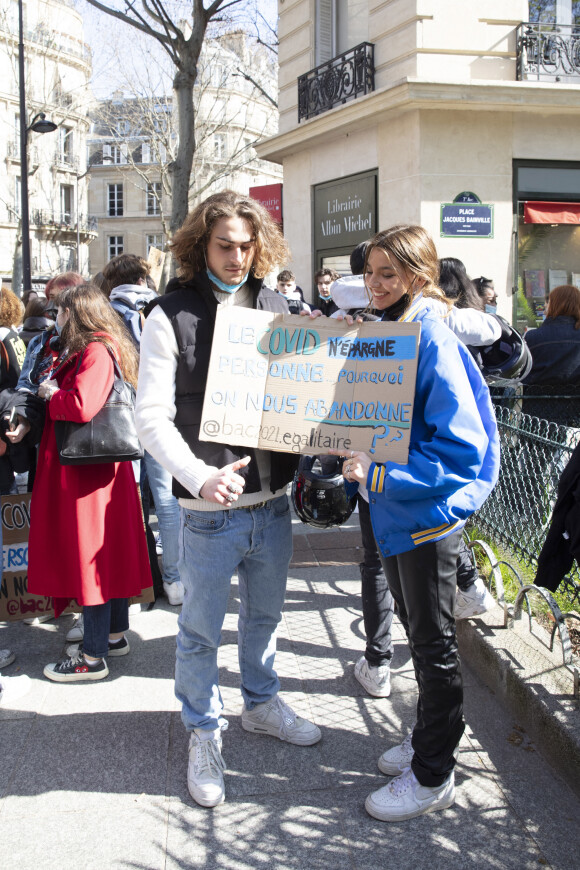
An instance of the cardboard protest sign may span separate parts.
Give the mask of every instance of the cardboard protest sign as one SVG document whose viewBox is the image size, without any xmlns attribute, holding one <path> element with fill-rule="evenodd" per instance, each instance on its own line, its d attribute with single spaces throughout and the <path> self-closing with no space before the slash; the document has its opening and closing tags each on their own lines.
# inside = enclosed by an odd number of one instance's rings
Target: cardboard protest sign
<svg viewBox="0 0 580 870">
<path fill-rule="evenodd" d="M 3 570 L 0 585 L 0 621 L 13 621 L 37 616 L 47 613 L 53 614 L 53 597 L 34 595 L 27 592 L 28 576 L 28 543 L 30 527 L 30 492 L 16 495 L 1 497 L 2 548 Z M 140 596 L 130 599 L 130 603 L 146 603 L 154 600 L 153 588 L 150 586 L 143 590 Z M 63 613 L 67 614 L 82 611 L 81 607 L 73 600 Z"/>
<path fill-rule="evenodd" d="M 372 322 L 348 326 L 345 322 L 323 317 L 313 320 L 298 316 L 269 313 L 235 307 L 223 307 L 217 313 L 200 435 L 200 439 L 277 451 L 324 455 L 331 449 L 364 450 L 377 461 L 407 462 L 414 394 L 420 329 L 420 323 Z"/>
<path fill-rule="evenodd" d="M 3 572 L 0 587 L 0 620 L 15 620 L 38 616 L 52 611 L 52 598 L 43 596 L 32 595 L 27 592 L 28 542 L 30 523 L 30 493 L 19 494 L 0 498 L 1 511 L 3 554 Z"/>
<path fill-rule="evenodd" d="M 149 252 L 147 261 L 150 267 L 150 275 L 155 284 L 156 287 L 159 286 L 166 254 L 157 248 L 151 247 Z"/>
</svg>

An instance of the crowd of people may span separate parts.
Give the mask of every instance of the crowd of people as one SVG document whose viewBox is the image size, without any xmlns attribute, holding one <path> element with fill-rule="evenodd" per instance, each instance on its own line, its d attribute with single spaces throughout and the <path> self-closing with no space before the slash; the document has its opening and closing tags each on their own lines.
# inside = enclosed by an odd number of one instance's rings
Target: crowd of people
<svg viewBox="0 0 580 870">
<path fill-rule="evenodd" d="M 57 276 L 47 284 L 45 297 L 30 293 L 26 305 L 4 288 L 0 302 L 0 494 L 14 494 L 18 477 L 26 474 L 32 501 L 27 590 L 53 599 L 55 617 L 74 602 L 82 612 L 66 640 L 77 642 L 61 660 L 45 665 L 44 676 L 58 682 L 97 681 L 109 675 L 108 659 L 128 654 L 129 599 L 151 585 L 179 610 L 175 686 L 189 740 L 188 789 L 199 806 L 214 807 L 225 800 L 224 715 L 217 658 L 233 574 L 239 579 L 238 650 L 243 730 L 307 748 L 322 739 L 320 727 L 298 715 L 283 697 L 275 666 L 277 628 L 281 618 L 292 549 L 291 516 L 287 492 L 297 467 L 297 455 L 201 440 L 200 427 L 216 314 L 222 306 L 357 321 L 421 322 L 408 463 L 376 463 L 368 452 L 336 452 L 346 487 L 356 496 L 362 537 L 361 596 L 367 647 L 353 668 L 355 677 L 372 697 L 390 696 L 391 628 L 395 609 L 406 632 L 418 682 L 417 718 L 406 739 L 382 753 L 378 768 L 393 779 L 366 798 L 367 813 L 383 821 L 398 821 L 451 806 L 455 798 L 454 755 L 463 731 L 462 687 L 455 622 L 486 611 L 493 603 L 462 541 L 462 527 L 495 486 L 499 468 L 499 442 L 494 412 L 476 354 L 500 341 L 503 329 L 496 316 L 494 283 L 483 277 L 471 282 L 461 260 L 438 260 L 434 242 L 422 227 L 402 224 L 378 233 L 353 251 L 348 277 L 326 267 L 315 272 L 315 301 L 308 305 L 290 269 L 279 272 L 275 291 L 266 286 L 268 276 L 291 257 L 280 229 L 259 202 L 227 190 L 197 205 L 169 243 L 178 271 L 160 296 L 152 283 L 147 262 L 131 254 L 117 255 L 91 283 L 73 272 Z M 136 388 L 135 423 L 144 452 L 143 460 L 66 466 L 59 455 L 60 422 L 88 423 L 105 406 L 117 374 Z M 158 517 L 163 571 L 159 581 L 156 543 L 147 522 L 152 504 Z M 28 679 L 0 676 L 0 688 L 8 698 L 12 681 Z M 570 310 L 558 308 L 555 292 L 553 317 L 573 318 Z M 0 668 L 14 660 L 9 650 L 2 650 Z M 49 510 L 56 522 L 43 522 Z"/>
</svg>

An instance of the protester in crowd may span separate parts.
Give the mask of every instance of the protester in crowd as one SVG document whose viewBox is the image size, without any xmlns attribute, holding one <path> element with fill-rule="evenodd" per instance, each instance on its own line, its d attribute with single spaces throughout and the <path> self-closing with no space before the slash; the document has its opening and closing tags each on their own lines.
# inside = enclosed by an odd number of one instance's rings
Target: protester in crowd
<svg viewBox="0 0 580 870">
<path fill-rule="evenodd" d="M 315 308 L 320 311 L 324 316 L 330 316 L 339 309 L 332 298 L 330 290 L 332 284 L 341 277 L 339 273 L 327 267 L 315 271 L 314 278 L 318 294 L 318 299 Z"/>
<path fill-rule="evenodd" d="M 290 514 L 286 491 L 297 464 L 293 455 L 204 442 L 198 436 L 215 318 L 219 306 L 235 306 L 280 313 L 289 311 L 284 297 L 268 289 L 262 281 L 275 264 L 288 260 L 287 246 L 276 223 L 259 203 L 229 190 L 211 196 L 196 207 L 173 238 L 171 248 L 179 266 L 180 279 L 173 279 L 146 321 L 141 342 L 140 381 L 135 412 L 142 445 L 174 476 L 174 490 L 180 499 L 182 522 L 181 569 L 185 592 L 177 642 L 176 695 L 182 703 L 182 718 L 189 735 L 188 787 L 194 800 L 202 806 L 214 806 L 225 800 L 221 733 L 226 726 L 219 684 L 217 655 L 233 574 L 238 573 L 240 602 L 238 644 L 243 699 L 242 728 L 255 734 L 270 735 L 301 746 L 315 744 L 322 736 L 317 726 L 295 714 L 278 693 L 280 686 L 274 667 L 277 626 L 281 617 L 292 545 Z"/>
<path fill-rule="evenodd" d="M 375 697 L 389 697 L 391 689 L 390 670 L 394 649 L 392 638 L 392 624 L 394 613 L 394 603 L 382 566 L 373 532 L 368 501 L 368 494 L 363 487 L 357 494 L 358 511 L 363 552 L 363 558 L 359 566 L 361 577 L 361 598 L 366 640 L 365 653 L 355 662 L 354 675 L 367 693 Z M 494 319 L 474 309 L 456 309 L 449 301 L 429 297 L 425 302 L 457 336 L 464 343 L 480 347 L 491 344 L 501 336 L 501 327 Z M 331 293 L 340 310 L 332 316 L 350 316 L 363 319 L 377 319 L 372 300 L 365 285 L 363 274 L 367 242 L 362 242 L 351 252 L 350 262 L 353 275 L 340 278 L 331 286 Z M 469 551 L 462 540 L 457 565 L 457 581 L 459 588 L 456 596 L 455 619 L 472 618 L 494 607 L 494 600 L 479 577 Z"/>
<path fill-rule="evenodd" d="M 34 299 L 38 299 L 39 295 L 36 290 L 28 289 L 30 290 L 25 290 L 22 294 L 22 302 L 25 308 L 26 308 L 29 302 Z"/>
<path fill-rule="evenodd" d="M 482 298 L 478 293 L 473 282 L 469 279 L 464 263 L 459 259 L 452 257 L 439 259 L 439 285 L 444 291 L 447 298 L 453 300 L 455 307 L 459 309 L 471 308 L 480 311 L 484 311 L 484 303 Z"/>
<path fill-rule="evenodd" d="M 291 314 L 310 313 L 311 309 L 309 305 L 304 302 L 302 291 L 296 285 L 296 280 L 294 275 L 291 271 L 286 269 L 279 273 L 277 277 L 277 292 L 285 298 L 288 304 L 288 308 Z"/>
<path fill-rule="evenodd" d="M 343 476 L 368 491 L 370 512 L 383 568 L 409 640 L 419 691 L 418 716 L 411 735 L 381 756 L 378 768 L 396 778 L 366 799 L 366 810 L 377 819 L 399 821 L 449 806 L 454 802 L 454 753 L 463 731 L 462 686 L 453 613 L 455 596 L 457 551 L 462 528 L 468 516 L 482 504 L 496 482 L 499 468 L 499 441 L 489 391 L 469 351 L 425 304 L 425 299 L 434 298 L 444 305 L 446 300 L 437 286 L 439 271 L 435 245 L 424 229 L 418 226 L 397 226 L 376 234 L 367 247 L 365 278 L 374 309 L 382 313 L 383 320 L 421 323 L 421 329 L 408 463 L 375 463 L 367 453 L 353 450 L 343 464 Z"/>
<path fill-rule="evenodd" d="M 491 314 L 495 314 L 497 310 L 497 295 L 494 286 L 493 280 L 481 276 L 472 280 L 478 294 L 482 300 L 484 305 L 484 312 Z"/>
<path fill-rule="evenodd" d="M 150 572 L 140 505 L 132 468 L 129 462 L 76 465 L 60 464 L 55 434 L 55 421 L 89 422 L 103 406 L 113 386 L 115 357 L 126 381 L 137 385 L 137 354 L 131 340 L 100 289 L 89 285 L 81 285 L 62 291 L 58 296 L 57 330 L 62 344 L 48 378 L 40 384 L 37 395 L 46 402 L 46 416 L 39 452 L 39 461 L 31 502 L 31 521 L 28 555 L 28 592 L 53 597 L 56 616 L 74 599 L 83 607 L 84 627 L 83 645 L 75 653 L 45 667 L 44 673 L 50 680 L 61 682 L 101 680 L 109 674 L 106 658 L 128 654 L 130 648 L 124 632 L 128 629 L 128 598 L 138 594 L 150 584 Z M 7 432 L 7 439 L 16 441 L 17 433 Z"/>
<path fill-rule="evenodd" d="M 18 334 L 27 347 L 31 340 L 45 331 L 51 329 L 54 325 L 55 310 L 53 307 L 54 303 L 47 299 L 35 297 L 31 299 L 26 306 L 24 314 L 24 318 L 22 326 Z"/>
<path fill-rule="evenodd" d="M 76 272 L 72 271 L 68 271 L 59 274 L 50 279 L 45 286 L 45 294 L 46 298 L 54 302 L 61 291 L 69 287 L 78 286 L 85 283 L 83 276 Z"/>
<path fill-rule="evenodd" d="M 576 385 L 580 384 L 580 289 L 572 285 L 561 285 L 551 290 L 547 305 L 545 321 L 536 329 L 529 330 L 524 337 L 532 355 L 533 363 L 531 371 L 524 381 L 525 384 L 547 384 Z"/>
<path fill-rule="evenodd" d="M 163 553 L 163 590 L 170 604 L 178 607 L 183 603 L 184 589 L 178 571 L 180 514 L 178 503 L 172 492 L 172 476 L 146 450 L 143 459 L 145 472 L 141 479 L 142 494 L 149 485 L 155 505 Z M 109 301 L 121 318 L 137 348 L 140 344 L 146 309 L 159 295 L 147 286 L 150 268 L 146 260 L 136 255 L 124 253 L 111 259 L 102 272 L 110 288 Z M 152 533 L 148 532 L 151 559 L 157 559 Z M 148 503 L 143 509 L 148 520 Z"/>
<path fill-rule="evenodd" d="M 91 279 L 91 283 L 98 287 L 102 290 L 105 295 L 109 296 L 110 292 L 110 285 L 108 281 L 105 277 L 103 272 L 100 271 Z"/>
<path fill-rule="evenodd" d="M 9 395 L 16 385 L 26 350 L 24 344 L 16 331 L 18 325 L 21 321 L 24 308 L 23 304 L 13 292 L 0 286 L 0 413 L 9 407 Z M 26 471 L 26 451 L 21 447 L 11 447 L 7 441 L 4 433 L 12 423 L 5 417 L 0 417 L 0 496 L 10 495 L 16 492 L 15 473 Z M 15 654 L 4 648 L 0 653 L 0 670 L 15 661 Z M 0 676 L 0 695 L 5 701 L 10 693 L 8 687 L 10 678 Z M 2 524 L 0 521 L 0 552 L 3 552 L 2 535 Z M 23 683 L 11 682 L 12 690 Z"/>
</svg>

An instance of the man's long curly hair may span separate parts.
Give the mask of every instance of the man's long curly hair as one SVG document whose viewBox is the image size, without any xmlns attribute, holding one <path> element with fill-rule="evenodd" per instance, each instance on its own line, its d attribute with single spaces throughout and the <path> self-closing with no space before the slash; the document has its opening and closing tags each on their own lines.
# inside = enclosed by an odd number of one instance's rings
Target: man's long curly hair
<svg viewBox="0 0 580 870">
<path fill-rule="evenodd" d="M 195 274 L 206 268 L 206 250 L 214 225 L 222 218 L 238 217 L 248 222 L 251 228 L 255 248 L 251 272 L 257 278 L 263 278 L 276 267 L 286 264 L 290 256 L 288 246 L 279 227 L 264 207 L 253 199 L 230 190 L 226 190 L 212 195 L 198 205 L 190 212 L 181 228 L 177 231 L 168 246 L 177 261 L 179 276 L 184 282 L 192 279 Z"/>
<path fill-rule="evenodd" d="M 63 364 L 75 354 L 82 351 L 92 342 L 99 342 L 105 345 L 118 360 L 124 379 L 136 387 L 138 374 L 138 354 L 126 328 L 100 288 L 89 283 L 65 289 L 57 297 L 58 308 L 69 311 L 69 318 L 62 328 L 61 335 L 61 344 L 66 349 L 58 365 Z"/>
</svg>

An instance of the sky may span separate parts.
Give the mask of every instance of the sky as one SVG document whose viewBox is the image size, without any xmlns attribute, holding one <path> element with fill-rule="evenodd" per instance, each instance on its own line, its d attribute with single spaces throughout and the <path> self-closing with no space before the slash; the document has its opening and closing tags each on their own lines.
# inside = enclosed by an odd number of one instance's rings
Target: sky
<svg viewBox="0 0 580 870">
<path fill-rule="evenodd" d="M 91 46 L 93 58 L 92 90 L 97 99 L 107 98 L 117 89 L 127 94 L 134 93 L 141 89 L 146 92 L 163 93 L 170 89 L 173 70 L 169 57 L 155 39 L 143 35 L 133 28 L 99 11 L 83 0 L 77 0 L 76 7 L 83 16 L 85 41 Z M 277 18 L 277 0 L 241 0 L 239 6 L 232 8 L 237 20 L 251 33 L 261 14 L 271 27 L 275 27 Z M 165 5 L 175 9 L 174 20 L 191 18 L 191 4 L 176 0 Z M 109 5 L 120 10 L 125 8 L 124 0 L 109 0 Z"/>
</svg>

